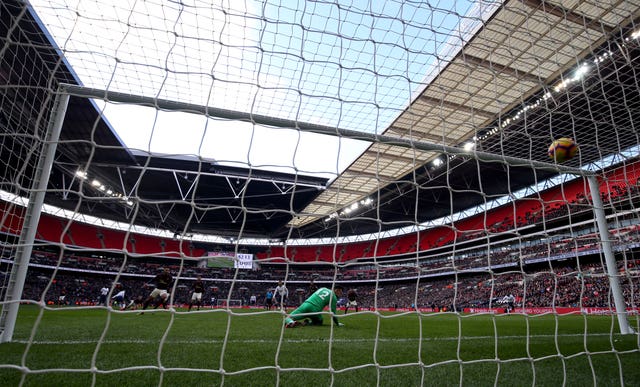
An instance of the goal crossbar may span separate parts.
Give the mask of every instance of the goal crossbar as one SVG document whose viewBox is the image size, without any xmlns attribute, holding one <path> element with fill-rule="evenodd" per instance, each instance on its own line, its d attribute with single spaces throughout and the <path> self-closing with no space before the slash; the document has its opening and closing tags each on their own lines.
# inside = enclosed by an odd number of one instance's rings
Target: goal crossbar
<svg viewBox="0 0 640 387">
<path fill-rule="evenodd" d="M 512 166 L 528 166 L 536 169 L 553 171 L 586 177 L 593 175 L 593 172 L 573 167 L 503 155 L 499 155 L 475 150 L 467 150 L 447 145 L 358 131 L 336 127 L 280 118 L 201 105 L 180 102 L 157 98 L 85 87 L 71 84 L 60 84 L 59 91 L 79 97 L 99 99 L 113 102 L 152 107 L 165 110 L 187 112 L 225 119 L 255 123 L 267 126 L 296 129 L 306 132 L 321 134 L 390 145 L 427 151 L 439 152 L 454 155 L 468 157 L 487 162 L 493 161 L 504 162 Z"/>
</svg>

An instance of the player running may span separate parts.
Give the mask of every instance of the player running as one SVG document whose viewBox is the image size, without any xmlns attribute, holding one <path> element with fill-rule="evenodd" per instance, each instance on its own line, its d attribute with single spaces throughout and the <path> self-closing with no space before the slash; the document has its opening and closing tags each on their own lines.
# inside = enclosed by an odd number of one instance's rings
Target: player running
<svg viewBox="0 0 640 387">
<path fill-rule="evenodd" d="M 340 323 L 336 317 L 337 311 L 336 305 L 339 298 L 342 297 L 343 291 L 342 286 L 335 286 L 333 293 L 330 289 L 322 287 L 317 290 L 299 307 L 290 313 L 290 314 L 285 320 L 285 324 L 286 328 L 292 328 L 297 326 L 310 324 L 313 325 L 323 325 L 323 319 L 322 312 L 326 306 L 330 306 L 330 309 L 333 314 L 333 320 L 336 326 L 344 326 L 344 324 Z"/>
</svg>

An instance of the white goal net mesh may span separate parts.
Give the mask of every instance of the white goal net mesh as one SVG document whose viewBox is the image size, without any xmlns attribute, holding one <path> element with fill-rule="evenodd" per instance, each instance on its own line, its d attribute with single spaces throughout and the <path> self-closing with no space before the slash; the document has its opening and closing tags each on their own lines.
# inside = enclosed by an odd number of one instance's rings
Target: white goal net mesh
<svg viewBox="0 0 640 387">
<path fill-rule="evenodd" d="M 7 385 L 281 385 L 573 384 L 640 385 L 638 325 L 640 270 L 640 112 L 638 74 L 640 59 L 640 0 L 597 2 L 513 0 L 455 1 L 135 1 L 7 0 L 0 4 L 0 378 Z"/>
</svg>

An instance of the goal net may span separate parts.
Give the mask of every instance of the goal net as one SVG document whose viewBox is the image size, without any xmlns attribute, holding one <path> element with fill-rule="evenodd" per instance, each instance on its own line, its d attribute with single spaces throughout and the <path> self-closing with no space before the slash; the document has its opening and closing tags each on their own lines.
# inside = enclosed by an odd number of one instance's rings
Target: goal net
<svg viewBox="0 0 640 387">
<path fill-rule="evenodd" d="M 640 384 L 638 327 L 640 268 L 640 112 L 637 76 L 640 60 L 640 0 L 610 3 L 517 0 L 430 2 L 400 1 L 247 1 L 243 2 L 11 0 L 0 3 L 0 379 L 8 385 L 230 385 L 553 384 Z"/>
</svg>

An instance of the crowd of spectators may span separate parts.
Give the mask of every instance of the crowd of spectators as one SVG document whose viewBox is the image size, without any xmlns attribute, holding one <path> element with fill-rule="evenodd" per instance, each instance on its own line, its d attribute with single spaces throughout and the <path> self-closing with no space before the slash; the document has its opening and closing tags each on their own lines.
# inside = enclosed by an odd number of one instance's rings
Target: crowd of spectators
<svg viewBox="0 0 640 387">
<path fill-rule="evenodd" d="M 204 304 L 215 305 L 221 300 L 229 299 L 238 300 L 243 304 L 262 305 L 267 290 L 274 288 L 277 281 L 283 280 L 291 287 L 289 301 L 292 307 L 302 302 L 308 294 L 307 284 L 311 281 L 328 284 L 336 280 L 357 288 L 361 305 L 381 308 L 412 307 L 461 310 L 466 307 L 490 307 L 507 295 L 513 294 L 519 306 L 533 307 L 570 306 L 608 306 L 612 304 L 608 278 L 600 261 L 579 264 L 578 255 L 599 259 L 600 240 L 592 223 L 579 228 L 573 228 L 570 233 L 522 235 L 495 243 L 471 245 L 467 248 L 430 250 L 403 260 L 354 261 L 340 264 L 323 262 L 313 266 L 277 263 L 264 263 L 256 270 L 236 270 L 232 268 L 206 267 L 197 259 L 133 257 L 125 254 L 95 254 L 65 251 L 61 253 L 38 249 L 33 252 L 23 298 L 55 304 L 95 304 L 102 287 L 112 287 L 116 281 L 128 290 L 129 299 L 146 297 L 145 285 L 162 267 L 168 267 L 178 280 L 172 289 L 174 303 L 187 302 L 192 280 L 201 275 L 208 285 Z M 628 259 L 626 254 L 640 244 L 640 226 L 635 219 L 618 218 L 611 230 L 613 248 L 617 253 L 623 291 L 629 305 L 638 305 L 638 259 Z M 534 213 L 528 212 L 515 220 L 506 218 L 490 226 L 489 233 L 504 232 L 516 227 L 558 217 L 591 208 L 586 197 L 579 192 L 571 202 L 553 205 Z M 638 199 L 639 194 L 637 185 L 612 185 L 602 198 L 609 204 L 624 207 Z M 3 248 L 0 275 L 8 277 L 12 249 Z M 470 232 L 459 234 L 460 240 L 487 236 L 485 230 L 481 235 Z M 435 245 L 447 245 L 442 237 Z M 396 248 L 397 243 L 388 243 L 388 249 Z"/>
<path fill-rule="evenodd" d="M 293 306 L 302 302 L 307 294 L 306 284 L 313 279 L 320 283 L 332 283 L 334 279 L 344 283 L 351 282 L 360 289 L 362 304 L 378 307 L 434 307 L 460 310 L 465 307 L 486 307 L 507 294 L 513 294 L 521 306 L 533 307 L 548 306 L 606 306 L 611 304 L 607 277 L 600 262 L 581 266 L 578 270 L 568 265 L 549 271 L 536 269 L 536 264 L 527 265 L 528 260 L 549 265 L 565 261 L 554 259 L 554 254 L 598 248 L 598 240 L 593 233 L 584 233 L 577 237 L 565 237 L 542 243 L 515 243 L 493 246 L 488 251 L 486 245 L 460 252 L 452 257 L 415 259 L 404 262 L 315 267 L 310 269 L 293 265 L 265 265 L 259 270 L 236 270 L 232 268 L 211 268 L 197 264 L 199 260 L 164 260 L 127 257 L 123 255 L 107 256 L 84 256 L 78 253 L 63 255 L 42 250 L 34 251 L 23 298 L 51 303 L 93 304 L 103 286 L 111 287 L 116 279 L 129 291 L 129 299 L 144 297 L 144 285 L 163 267 L 167 266 L 178 279 L 174 292 L 175 303 L 187 302 L 191 282 L 199 274 L 210 283 L 204 302 L 215 306 L 219 300 L 233 299 L 245 304 L 261 304 L 268 289 L 274 287 L 277 280 L 284 279 L 292 287 L 289 301 Z M 611 230 L 613 246 L 622 246 L 640 242 L 638 224 Z M 621 280 L 625 294 L 635 306 L 631 296 L 637 293 L 638 260 L 630 259 Z M 58 269 L 54 278 L 50 277 L 54 268 Z M 591 256 L 599 257 L 597 250 Z"/>
<path fill-rule="evenodd" d="M 593 250 L 595 255 L 599 249 L 599 239 L 594 230 L 575 236 L 548 238 L 545 242 L 537 235 L 512 240 L 488 246 L 481 245 L 452 253 L 426 254 L 421 257 L 402 260 L 354 263 L 346 265 L 336 265 L 328 263 L 321 263 L 309 269 L 310 265 L 263 264 L 256 270 L 242 270 L 237 273 L 233 268 L 207 267 L 196 259 L 170 259 L 150 261 L 143 258 L 127 257 L 122 255 L 112 256 L 83 256 L 77 253 L 65 254 L 61 259 L 58 253 L 38 251 L 33 254 L 31 263 L 46 266 L 58 266 L 65 269 L 75 269 L 86 271 L 153 276 L 162 266 L 168 266 L 182 277 L 195 277 L 199 275 L 213 279 L 236 278 L 242 280 L 268 281 L 285 278 L 289 280 L 306 282 L 311 280 L 330 281 L 334 279 L 342 281 L 356 281 L 374 278 L 383 279 L 403 279 L 416 277 L 426 274 L 446 274 L 489 269 L 513 268 L 543 260 L 551 261 L 569 254 Z M 622 251 L 628 246 L 640 243 L 640 225 L 631 225 L 611 230 L 613 249 Z"/>
<path fill-rule="evenodd" d="M 460 311 L 468 307 L 497 307 L 502 298 L 511 294 L 516 297 L 516 307 L 610 307 L 613 303 L 610 292 L 608 277 L 597 255 L 580 261 L 570 260 L 543 263 L 526 270 L 464 272 L 454 275 L 406 278 L 395 281 L 379 281 L 343 282 L 346 287 L 357 289 L 360 305 L 364 308 L 409 308 L 413 307 Z M 72 271 L 42 267 L 29 269 L 23 293 L 24 300 L 44 301 L 49 304 L 76 305 L 95 305 L 98 301 L 101 287 L 111 287 L 117 282 L 125 289 L 130 300 L 143 299 L 150 290 L 145 285 L 151 280 L 146 276 L 117 276 L 117 272 Z M 238 304 L 259 307 L 263 305 L 266 292 L 275 288 L 275 281 L 227 278 L 204 278 L 206 286 L 204 305 L 217 306 L 220 300 L 236 300 Z M 619 260 L 617 270 L 625 298 L 629 306 L 638 306 L 640 302 L 640 259 Z M 173 303 L 179 305 L 188 303 L 193 277 L 178 277 L 176 267 L 170 267 L 176 282 L 172 287 Z M 292 280 L 284 283 L 289 287 L 288 306 L 298 306 L 309 295 L 309 282 Z M 329 282 L 315 281 L 320 285 L 331 286 Z"/>
</svg>

